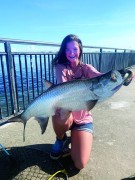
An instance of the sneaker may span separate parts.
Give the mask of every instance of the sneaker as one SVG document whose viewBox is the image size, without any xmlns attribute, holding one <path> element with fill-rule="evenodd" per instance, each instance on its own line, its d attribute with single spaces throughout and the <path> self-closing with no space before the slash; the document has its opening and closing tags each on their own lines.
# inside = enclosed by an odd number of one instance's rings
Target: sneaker
<svg viewBox="0 0 135 180">
<path fill-rule="evenodd" d="M 50 155 L 51 159 L 57 160 L 58 159 L 62 156 L 64 146 L 68 138 L 66 134 L 65 134 L 63 139 L 61 140 L 60 141 L 57 137 L 55 142 L 52 146 L 52 147 Z"/>
</svg>

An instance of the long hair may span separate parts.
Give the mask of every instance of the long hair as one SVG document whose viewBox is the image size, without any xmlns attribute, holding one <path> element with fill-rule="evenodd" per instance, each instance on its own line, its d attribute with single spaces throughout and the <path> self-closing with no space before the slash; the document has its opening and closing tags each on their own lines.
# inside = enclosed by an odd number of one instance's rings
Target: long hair
<svg viewBox="0 0 135 180">
<path fill-rule="evenodd" d="M 74 41 L 78 42 L 78 43 L 80 50 L 79 61 L 83 60 L 82 59 L 82 43 L 78 36 L 77 36 L 73 34 L 70 34 L 66 36 L 63 40 L 61 44 L 61 46 L 56 56 L 52 61 L 52 65 L 54 66 L 58 64 L 66 64 L 64 65 L 70 64 L 70 63 L 66 57 L 66 53 L 65 52 L 67 44 L 68 43 L 72 41 Z"/>
</svg>

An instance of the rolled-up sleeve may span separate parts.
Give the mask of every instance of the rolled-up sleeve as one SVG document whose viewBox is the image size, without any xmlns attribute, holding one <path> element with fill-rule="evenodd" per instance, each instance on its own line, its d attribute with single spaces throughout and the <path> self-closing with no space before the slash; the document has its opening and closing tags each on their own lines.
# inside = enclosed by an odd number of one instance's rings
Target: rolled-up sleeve
<svg viewBox="0 0 135 180">
<path fill-rule="evenodd" d="M 85 67 L 85 71 L 87 79 L 88 78 L 92 78 L 97 77 L 104 74 L 104 73 L 99 72 L 98 70 L 91 65 L 87 64 Z"/>
</svg>

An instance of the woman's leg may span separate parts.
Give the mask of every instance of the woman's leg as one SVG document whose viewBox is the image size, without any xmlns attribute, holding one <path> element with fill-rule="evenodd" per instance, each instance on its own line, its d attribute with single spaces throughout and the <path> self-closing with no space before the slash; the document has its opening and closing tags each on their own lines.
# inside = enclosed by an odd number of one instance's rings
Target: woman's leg
<svg viewBox="0 0 135 180">
<path fill-rule="evenodd" d="M 53 118 L 52 117 L 53 127 L 56 134 L 56 140 L 54 144 L 53 144 L 51 149 L 50 156 L 53 159 L 58 159 L 61 155 L 64 145 L 67 139 L 67 137 L 65 135 L 66 131 L 68 131 L 71 126 L 73 122 L 73 118 L 71 113 L 63 114 L 65 116 L 61 116 L 61 114 L 57 112 Z"/>
<path fill-rule="evenodd" d="M 75 167 L 79 169 L 85 168 L 83 167 L 86 165 L 90 158 L 91 150 L 92 146 L 93 136 L 91 133 L 86 131 L 72 130 L 71 133 L 71 155 L 72 159 L 74 162 Z"/>
<path fill-rule="evenodd" d="M 63 139 L 63 138 L 65 134 L 65 132 L 69 130 L 73 122 L 73 117 L 71 113 L 68 113 L 70 112 L 64 114 L 64 116 L 61 116 L 60 111 L 58 111 L 55 113 L 57 114 L 52 117 L 53 127 L 55 132 L 58 139 Z"/>
</svg>

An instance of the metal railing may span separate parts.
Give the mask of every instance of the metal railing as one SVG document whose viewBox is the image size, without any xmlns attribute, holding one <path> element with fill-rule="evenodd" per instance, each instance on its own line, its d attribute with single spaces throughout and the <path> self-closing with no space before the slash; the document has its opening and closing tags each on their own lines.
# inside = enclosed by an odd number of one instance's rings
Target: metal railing
<svg viewBox="0 0 135 180">
<path fill-rule="evenodd" d="M 26 41 L 7 39 L 0 39 L 0 45 L 3 45 L 3 53 L 0 48 L 0 110 L 0 119 L 7 117 L 13 114 L 17 114 L 20 110 L 24 110 L 29 103 L 37 96 L 42 93 L 44 89 L 43 84 L 43 79 L 46 79 L 53 83 L 56 82 L 54 70 L 51 67 L 51 61 L 55 56 L 57 51 L 61 44 L 38 42 L 30 41 Z M 105 47 L 83 46 L 84 51 L 83 56 L 83 61 L 86 63 L 91 64 L 96 67 L 100 71 L 104 71 L 102 72 L 108 71 L 112 69 L 120 69 L 129 67 L 135 64 L 135 54 L 134 50 L 127 49 L 111 48 Z M 15 52 L 11 49 L 13 45 L 20 46 L 18 45 L 29 46 L 44 47 L 44 51 L 39 49 L 40 52 L 30 51 L 32 52 L 21 51 Z M 49 46 L 51 50 L 46 50 Z"/>
</svg>

